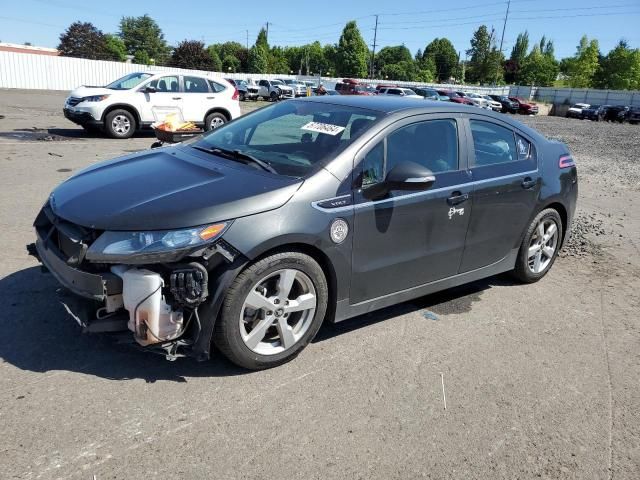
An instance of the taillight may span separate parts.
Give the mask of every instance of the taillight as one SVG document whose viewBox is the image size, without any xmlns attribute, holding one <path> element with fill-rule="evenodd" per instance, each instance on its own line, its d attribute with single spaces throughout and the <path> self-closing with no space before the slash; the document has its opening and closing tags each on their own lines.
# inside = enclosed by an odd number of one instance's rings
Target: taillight
<svg viewBox="0 0 640 480">
<path fill-rule="evenodd" d="M 232 100 L 239 100 L 239 92 L 236 86 L 234 89 L 234 93 L 232 97 Z"/>
<path fill-rule="evenodd" d="M 559 159 L 559 168 L 563 169 L 564 168 L 568 168 L 573 167 L 575 166 L 575 162 L 571 155 L 562 155 Z"/>
</svg>

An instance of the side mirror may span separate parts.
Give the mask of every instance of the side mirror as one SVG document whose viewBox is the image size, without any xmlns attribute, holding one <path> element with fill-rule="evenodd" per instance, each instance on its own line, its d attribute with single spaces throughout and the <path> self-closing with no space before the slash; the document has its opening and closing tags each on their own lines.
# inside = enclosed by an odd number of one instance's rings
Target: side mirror
<svg viewBox="0 0 640 480">
<path fill-rule="evenodd" d="M 144 90 L 145 93 L 156 93 L 157 91 L 157 89 L 156 88 L 151 86 L 146 86 Z"/>
<path fill-rule="evenodd" d="M 399 163 L 389 171 L 384 181 L 363 189 L 363 195 L 369 199 L 377 199 L 386 196 L 389 192 L 394 190 L 411 191 L 423 191 L 432 187 L 435 182 L 435 176 L 429 169 L 417 163 L 409 161 L 404 161 Z"/>
</svg>

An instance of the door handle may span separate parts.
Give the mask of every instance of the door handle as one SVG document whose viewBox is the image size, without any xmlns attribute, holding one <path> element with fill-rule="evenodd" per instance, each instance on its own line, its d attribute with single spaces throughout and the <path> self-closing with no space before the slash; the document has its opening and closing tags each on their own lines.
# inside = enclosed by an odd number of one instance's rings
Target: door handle
<svg viewBox="0 0 640 480">
<path fill-rule="evenodd" d="M 183 98 L 181 97 L 172 97 L 173 100 L 180 100 Z"/>
<path fill-rule="evenodd" d="M 208 96 L 207 99 L 212 100 L 210 99 L 215 99 L 215 96 Z"/>
<path fill-rule="evenodd" d="M 526 189 L 530 189 L 534 187 L 537 183 L 537 181 L 532 179 L 531 177 L 525 177 L 521 183 L 522 188 Z"/>
<path fill-rule="evenodd" d="M 464 194 L 458 191 L 456 191 L 451 194 L 453 195 L 448 198 L 447 199 L 447 203 L 450 205 L 457 205 L 462 203 L 468 200 L 469 196 L 468 192 Z"/>
</svg>

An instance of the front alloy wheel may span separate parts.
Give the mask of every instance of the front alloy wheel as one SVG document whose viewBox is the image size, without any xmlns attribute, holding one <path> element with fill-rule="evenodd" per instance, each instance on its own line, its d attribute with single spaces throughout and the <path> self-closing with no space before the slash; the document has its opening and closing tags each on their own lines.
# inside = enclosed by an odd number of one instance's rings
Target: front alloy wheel
<svg viewBox="0 0 640 480">
<path fill-rule="evenodd" d="M 328 287 L 323 270 L 313 258 L 301 252 L 291 251 L 271 255 L 250 265 L 239 274 L 227 291 L 222 310 L 215 326 L 214 342 L 224 355 L 240 366 L 251 369 L 261 369 L 273 367 L 291 360 L 313 339 L 319 328 L 326 312 L 328 299 Z"/>
</svg>

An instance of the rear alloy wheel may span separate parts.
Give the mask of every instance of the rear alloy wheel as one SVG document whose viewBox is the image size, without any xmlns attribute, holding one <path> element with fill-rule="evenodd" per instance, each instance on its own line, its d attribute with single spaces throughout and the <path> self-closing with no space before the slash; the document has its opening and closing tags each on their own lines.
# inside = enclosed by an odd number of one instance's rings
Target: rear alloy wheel
<svg viewBox="0 0 640 480">
<path fill-rule="evenodd" d="M 110 112 L 106 115 L 104 128 L 111 138 L 122 139 L 130 138 L 134 134 L 136 127 L 136 121 L 133 115 L 129 111 L 121 109 L 117 109 Z"/>
<path fill-rule="evenodd" d="M 205 120 L 205 130 L 207 131 L 214 130 L 222 126 L 227 122 L 227 118 L 223 114 L 218 112 L 215 112 L 208 115 Z"/>
<path fill-rule="evenodd" d="M 557 211 L 553 209 L 545 209 L 537 215 L 529 227 L 521 245 L 516 262 L 514 273 L 517 278 L 526 283 L 532 283 L 538 281 L 549 271 L 557 256 L 560 248 L 563 232 L 561 219 Z"/>
<path fill-rule="evenodd" d="M 250 266 L 239 275 L 228 290 L 220 317 L 216 323 L 214 340 L 217 346 L 232 362 L 249 369 L 263 369 L 280 365 L 294 358 L 316 335 L 326 312 L 328 297 L 327 283 L 321 267 L 310 256 L 297 252 L 286 252 L 272 255 Z"/>
</svg>

